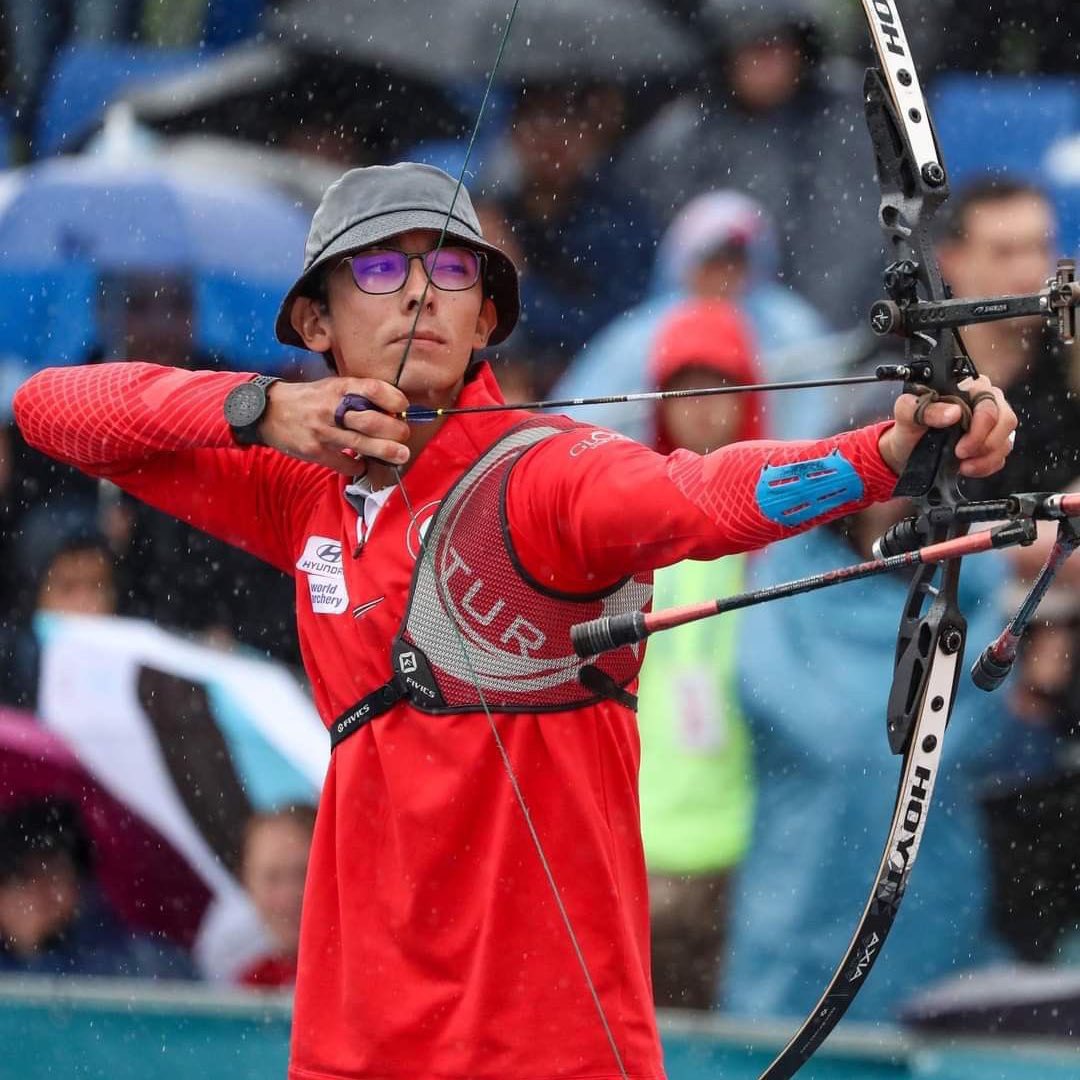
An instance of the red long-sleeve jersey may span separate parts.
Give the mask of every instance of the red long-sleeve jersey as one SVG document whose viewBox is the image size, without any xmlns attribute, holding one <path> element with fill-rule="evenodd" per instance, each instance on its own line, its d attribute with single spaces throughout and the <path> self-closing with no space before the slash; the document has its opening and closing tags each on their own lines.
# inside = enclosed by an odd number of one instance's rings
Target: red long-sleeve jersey
<svg viewBox="0 0 1080 1080">
<path fill-rule="evenodd" d="M 402 701 L 335 750 L 322 795 L 304 903 L 290 1070 L 290 1080 L 365 1078 L 616 1078 L 618 1070 L 483 713 L 429 716 Z M 449 418 L 403 479 L 416 520 L 398 491 L 392 493 L 362 546 L 342 475 L 265 448 L 237 448 L 222 415 L 224 397 L 245 375 L 188 372 L 132 363 L 44 371 L 16 393 L 15 414 L 28 442 L 294 574 L 301 647 L 320 713 L 327 723 L 389 677 L 389 645 L 403 617 L 421 529 L 451 485 L 505 430 L 525 418 L 519 411 Z M 612 433 L 583 427 L 553 437 L 527 452 L 509 475 L 505 514 L 516 553 L 533 579 L 565 592 L 592 592 L 623 577 L 687 558 L 707 559 L 756 547 L 889 496 L 896 479 L 879 455 L 880 425 L 812 443 L 745 442 L 702 457 L 681 451 L 667 458 Z M 632 712 L 608 701 L 565 713 L 498 714 L 495 718 L 627 1070 L 635 1078 L 663 1076 L 649 987 L 647 892 L 635 794 L 639 747 Z M 491 372 L 483 368 L 465 385 L 461 405 L 500 400 Z"/>
</svg>

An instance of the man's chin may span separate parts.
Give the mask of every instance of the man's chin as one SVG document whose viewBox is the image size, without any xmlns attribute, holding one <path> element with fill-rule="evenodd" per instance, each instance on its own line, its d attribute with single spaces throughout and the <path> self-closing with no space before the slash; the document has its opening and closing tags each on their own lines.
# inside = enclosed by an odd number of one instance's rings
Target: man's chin
<svg viewBox="0 0 1080 1080">
<path fill-rule="evenodd" d="M 446 371 L 426 372 L 419 366 L 410 372 L 411 360 L 406 366 L 398 385 L 411 404 L 432 407 L 446 406 L 454 403 L 459 395 L 463 385 L 463 375 L 454 382 L 448 382 Z"/>
</svg>

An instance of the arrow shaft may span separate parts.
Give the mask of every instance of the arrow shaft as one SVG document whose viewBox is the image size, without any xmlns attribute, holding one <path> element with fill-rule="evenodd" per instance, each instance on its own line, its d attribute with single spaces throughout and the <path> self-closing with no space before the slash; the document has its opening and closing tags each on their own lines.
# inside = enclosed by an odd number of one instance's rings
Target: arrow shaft
<svg viewBox="0 0 1080 1080">
<path fill-rule="evenodd" d="M 411 406 L 405 411 L 392 414 L 398 418 L 414 422 L 426 422 L 451 416 L 519 410 L 542 410 L 641 402 L 651 402 L 754 392 L 771 392 L 866 384 L 887 381 L 907 381 L 912 374 L 906 365 L 880 365 L 874 373 L 868 375 L 755 384 L 733 385 L 681 390 L 642 392 L 586 398 L 570 398 L 543 400 L 514 404 L 499 404 L 438 408 Z"/>
</svg>

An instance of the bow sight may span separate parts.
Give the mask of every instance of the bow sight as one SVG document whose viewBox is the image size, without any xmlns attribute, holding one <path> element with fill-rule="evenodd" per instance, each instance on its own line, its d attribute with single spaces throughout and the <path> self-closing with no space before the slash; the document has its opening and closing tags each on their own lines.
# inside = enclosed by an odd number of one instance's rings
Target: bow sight
<svg viewBox="0 0 1080 1080">
<path fill-rule="evenodd" d="M 889 265 L 884 275 L 884 283 L 888 298 L 873 303 L 869 315 L 870 326 L 875 333 L 882 336 L 891 334 L 908 337 L 920 332 L 929 333 L 943 329 L 1030 316 L 1044 316 L 1064 344 L 1072 344 L 1076 335 L 1076 309 L 1080 301 L 1080 287 L 1077 283 L 1075 259 L 1059 259 L 1055 274 L 1047 280 L 1045 288 L 1036 293 L 972 299 L 921 300 L 917 295 L 918 266 L 911 260 L 903 260 Z"/>
</svg>

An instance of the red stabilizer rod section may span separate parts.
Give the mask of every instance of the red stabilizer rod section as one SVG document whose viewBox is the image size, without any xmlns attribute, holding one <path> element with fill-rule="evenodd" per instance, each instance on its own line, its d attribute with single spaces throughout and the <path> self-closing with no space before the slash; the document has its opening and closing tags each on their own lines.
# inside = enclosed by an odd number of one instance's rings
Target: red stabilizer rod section
<svg viewBox="0 0 1080 1080">
<path fill-rule="evenodd" d="M 646 613 L 637 612 L 606 617 L 575 625 L 571 629 L 571 641 L 578 656 L 590 657 L 612 649 L 642 641 L 653 633 L 738 609 L 920 564 L 933 564 L 1010 545 L 1031 543 L 1035 537 L 1035 524 L 1027 519 L 1008 523 L 991 530 L 969 534 L 926 546 L 920 549 L 832 570 L 800 579 L 718 599 Z"/>
<path fill-rule="evenodd" d="M 1080 493 L 1067 493 L 1065 494 L 1056 494 L 1049 496 L 1044 500 L 1042 516 L 1053 518 L 1067 518 L 1080 516 Z"/>
</svg>

